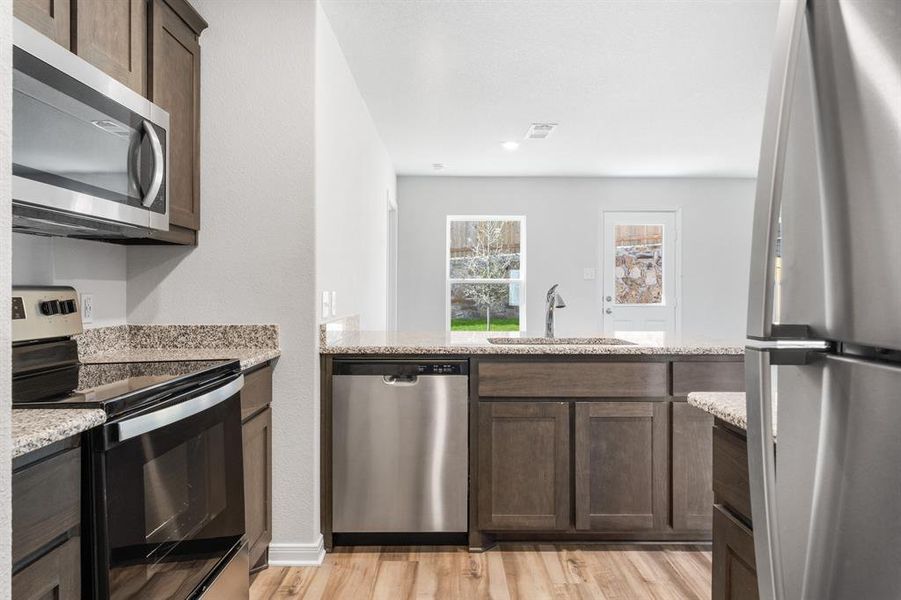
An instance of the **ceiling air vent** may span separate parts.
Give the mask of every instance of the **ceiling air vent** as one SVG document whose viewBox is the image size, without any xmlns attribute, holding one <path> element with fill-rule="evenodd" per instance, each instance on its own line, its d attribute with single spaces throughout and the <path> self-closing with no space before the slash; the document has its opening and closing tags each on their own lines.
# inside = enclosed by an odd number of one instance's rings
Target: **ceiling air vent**
<svg viewBox="0 0 901 600">
<path fill-rule="evenodd" d="M 558 125 L 556 122 L 536 122 L 531 124 L 524 139 L 534 139 L 539 140 L 548 138 Z"/>
</svg>

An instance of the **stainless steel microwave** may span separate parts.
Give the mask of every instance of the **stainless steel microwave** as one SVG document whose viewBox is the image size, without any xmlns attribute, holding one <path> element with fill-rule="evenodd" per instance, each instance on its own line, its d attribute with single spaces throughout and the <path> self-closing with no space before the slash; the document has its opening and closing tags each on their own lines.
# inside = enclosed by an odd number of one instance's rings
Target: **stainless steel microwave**
<svg viewBox="0 0 901 600">
<path fill-rule="evenodd" d="M 22 232 L 89 238 L 124 238 L 145 236 L 149 230 L 168 230 L 168 160 L 169 114 L 161 108 L 20 21 L 14 20 L 12 163 L 13 229 Z"/>
</svg>

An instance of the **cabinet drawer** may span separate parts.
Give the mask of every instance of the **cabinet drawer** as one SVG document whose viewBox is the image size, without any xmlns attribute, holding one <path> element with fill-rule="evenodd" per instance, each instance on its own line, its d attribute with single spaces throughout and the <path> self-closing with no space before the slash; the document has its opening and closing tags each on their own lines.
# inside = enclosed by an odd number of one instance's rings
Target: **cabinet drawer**
<svg viewBox="0 0 901 600">
<path fill-rule="evenodd" d="M 691 392 L 705 391 L 728 392 L 744 392 L 744 365 L 743 361 L 695 361 L 691 362 L 673 362 L 673 396 L 685 396 Z"/>
<path fill-rule="evenodd" d="M 667 363 L 611 362 L 536 362 L 481 362 L 478 366 L 478 394 L 483 397 L 548 397 L 555 398 L 568 397 L 573 398 L 596 397 L 657 397 L 666 395 Z"/>
<path fill-rule="evenodd" d="M 712 585 L 712 600 L 758 600 L 757 577 L 754 550 L 753 533 L 725 509 L 717 504 L 713 512 Z"/>
<path fill-rule="evenodd" d="M 75 600 L 81 597 L 81 582 L 80 537 L 74 537 L 49 552 L 14 575 L 12 579 L 12 598 L 19 600 L 36 600 L 50 598 L 58 600 Z"/>
<path fill-rule="evenodd" d="M 77 447 L 12 473 L 12 557 L 14 565 L 29 554 L 42 548 L 58 537 L 80 524 L 81 467 L 81 449 Z"/>
<path fill-rule="evenodd" d="M 745 438 L 722 427 L 716 426 L 713 429 L 713 490 L 716 503 L 725 505 L 750 523 L 751 519 L 751 508 L 748 466 L 747 443 Z"/>
<path fill-rule="evenodd" d="M 272 400 L 272 366 L 266 366 L 255 371 L 245 374 L 245 379 L 244 386 L 241 391 L 241 412 L 242 422 L 270 404 Z"/>
</svg>

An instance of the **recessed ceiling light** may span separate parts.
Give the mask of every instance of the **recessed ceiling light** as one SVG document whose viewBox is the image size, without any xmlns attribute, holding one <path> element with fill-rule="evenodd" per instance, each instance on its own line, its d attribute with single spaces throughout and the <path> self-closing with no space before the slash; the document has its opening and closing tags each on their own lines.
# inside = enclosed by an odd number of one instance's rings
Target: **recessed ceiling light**
<svg viewBox="0 0 901 600">
<path fill-rule="evenodd" d="M 518 149 L 520 143 L 513 141 L 505 141 L 500 144 L 505 150 L 510 151 L 514 151 Z"/>
</svg>

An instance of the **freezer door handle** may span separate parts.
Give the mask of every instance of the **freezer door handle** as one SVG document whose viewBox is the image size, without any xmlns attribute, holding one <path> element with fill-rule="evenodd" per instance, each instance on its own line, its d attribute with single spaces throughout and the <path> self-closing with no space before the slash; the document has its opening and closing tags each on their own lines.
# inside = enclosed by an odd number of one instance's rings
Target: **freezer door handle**
<svg viewBox="0 0 901 600">
<path fill-rule="evenodd" d="M 770 351 L 746 347 L 745 354 L 746 397 L 747 409 L 747 435 L 749 478 L 754 526 L 754 541 L 759 593 L 761 600 L 783 600 L 784 594 L 778 520 L 776 508 L 775 440 L 773 435 L 772 392 Z"/>
<path fill-rule="evenodd" d="M 752 338 L 769 338 L 772 333 L 775 263 L 775 243 L 778 231 L 785 158 L 793 91 L 798 59 L 801 34 L 807 0 L 782 0 L 779 10 L 773 60 L 769 81 L 759 163 L 753 230 L 748 312 L 748 336 Z"/>
</svg>

